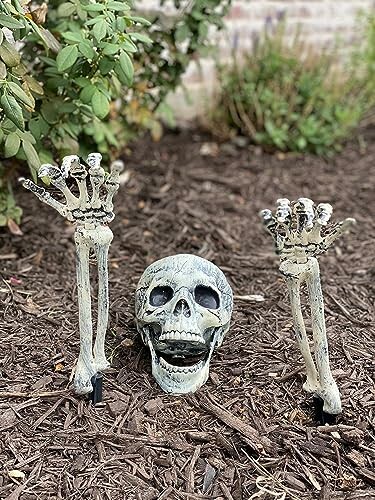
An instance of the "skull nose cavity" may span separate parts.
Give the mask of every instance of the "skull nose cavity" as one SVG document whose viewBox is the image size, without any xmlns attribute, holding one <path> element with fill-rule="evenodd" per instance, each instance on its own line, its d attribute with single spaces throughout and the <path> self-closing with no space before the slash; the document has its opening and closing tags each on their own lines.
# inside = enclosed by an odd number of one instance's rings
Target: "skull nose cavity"
<svg viewBox="0 0 375 500">
<path fill-rule="evenodd" d="M 186 317 L 190 317 L 191 315 L 191 311 L 189 306 L 186 300 L 184 299 L 180 299 L 176 304 L 173 313 L 176 316 L 180 316 L 182 315 Z"/>
</svg>

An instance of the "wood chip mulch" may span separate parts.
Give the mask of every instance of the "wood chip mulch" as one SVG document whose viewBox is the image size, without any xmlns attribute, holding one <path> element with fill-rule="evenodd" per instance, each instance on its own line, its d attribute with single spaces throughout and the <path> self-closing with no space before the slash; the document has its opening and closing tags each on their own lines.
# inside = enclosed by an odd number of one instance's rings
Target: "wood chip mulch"
<svg viewBox="0 0 375 500">
<path fill-rule="evenodd" d="M 297 499 L 344 500 L 375 499 L 375 416 L 374 243 L 375 130 L 365 131 L 366 151 L 354 141 L 332 160 L 303 156 L 262 154 L 257 148 L 230 143 L 212 145 L 213 139 L 198 131 L 168 133 L 158 145 L 145 139 L 134 145 L 125 162 L 131 177 L 115 200 L 118 215 L 112 225 L 115 236 L 110 252 L 111 315 L 106 349 L 113 366 L 104 378 L 104 403 L 95 407 L 71 391 L 71 380 L 79 346 L 73 227 L 27 192 L 16 192 L 24 211 L 21 237 L 0 233 L 0 500 L 89 500 Z M 180 252 L 195 253 L 215 262 L 226 273 L 236 296 L 232 327 L 212 362 L 209 381 L 197 394 L 173 397 L 161 392 L 151 375 L 149 353 L 138 338 L 134 324 L 134 290 L 145 267 L 158 258 Z M 302 390 L 304 375 L 302 359 L 295 342 L 285 284 L 279 274 L 271 240 L 262 229 L 257 212 L 263 208 L 273 208 L 277 197 L 294 199 L 302 196 L 334 205 L 334 220 L 356 217 L 356 230 L 340 239 L 334 249 L 320 259 L 332 369 L 341 391 L 344 411 L 335 421 L 323 426 L 322 415 L 312 397 Z M 261 295 L 264 300 L 254 301 L 251 295 Z"/>
</svg>

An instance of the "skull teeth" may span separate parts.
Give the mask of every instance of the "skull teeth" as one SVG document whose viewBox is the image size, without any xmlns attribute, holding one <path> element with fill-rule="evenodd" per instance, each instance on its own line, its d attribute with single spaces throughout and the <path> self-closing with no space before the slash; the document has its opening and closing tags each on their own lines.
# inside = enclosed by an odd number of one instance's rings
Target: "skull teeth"
<svg viewBox="0 0 375 500">
<path fill-rule="evenodd" d="M 174 331 L 164 332 L 158 339 L 159 341 L 170 340 L 179 340 L 191 342 L 196 342 L 200 343 L 205 344 L 204 340 L 200 335 L 193 333 L 182 331 L 184 332 Z"/>
<path fill-rule="evenodd" d="M 198 371 L 204 366 L 205 362 L 201 360 L 198 363 L 191 366 L 182 367 L 178 366 L 175 366 L 168 363 L 161 357 L 160 356 L 159 361 L 161 368 L 170 373 L 189 374 L 194 373 Z"/>
</svg>

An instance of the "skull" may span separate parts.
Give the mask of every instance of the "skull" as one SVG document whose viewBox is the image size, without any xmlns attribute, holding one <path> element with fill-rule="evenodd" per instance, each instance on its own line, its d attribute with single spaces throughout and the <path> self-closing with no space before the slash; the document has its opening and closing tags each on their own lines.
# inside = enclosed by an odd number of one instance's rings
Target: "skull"
<svg viewBox="0 0 375 500">
<path fill-rule="evenodd" d="M 137 286 L 135 303 L 137 328 L 144 343 L 150 348 L 152 364 L 152 373 L 160 387 L 166 392 L 178 394 L 194 392 L 206 382 L 209 374 L 209 364 L 215 347 L 220 346 L 225 335 L 229 328 L 233 303 L 232 291 L 222 271 L 214 264 L 198 256 L 187 254 L 179 254 L 156 261 L 145 270 Z"/>
</svg>

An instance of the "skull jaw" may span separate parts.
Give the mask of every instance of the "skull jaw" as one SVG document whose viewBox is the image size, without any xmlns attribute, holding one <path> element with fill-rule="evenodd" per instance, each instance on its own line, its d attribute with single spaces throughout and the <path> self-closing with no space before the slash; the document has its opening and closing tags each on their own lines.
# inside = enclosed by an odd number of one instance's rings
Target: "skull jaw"
<svg viewBox="0 0 375 500">
<path fill-rule="evenodd" d="M 158 384 L 164 392 L 177 395 L 180 394 L 194 393 L 204 385 L 208 378 L 209 374 L 209 360 L 205 361 L 199 369 L 195 373 L 171 372 L 161 366 L 159 361 L 152 358 L 152 374 Z"/>
<path fill-rule="evenodd" d="M 152 363 L 152 374 L 158 384 L 164 392 L 177 395 L 180 394 L 194 393 L 204 385 L 208 379 L 210 362 L 214 350 L 221 332 L 217 330 L 212 340 L 206 357 L 198 363 L 194 365 L 181 367 L 172 365 L 166 362 L 163 358 L 158 356 L 147 333 L 147 344 L 150 350 Z"/>
</svg>

